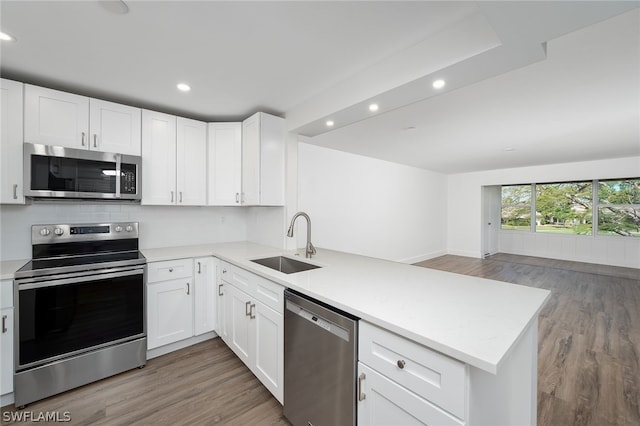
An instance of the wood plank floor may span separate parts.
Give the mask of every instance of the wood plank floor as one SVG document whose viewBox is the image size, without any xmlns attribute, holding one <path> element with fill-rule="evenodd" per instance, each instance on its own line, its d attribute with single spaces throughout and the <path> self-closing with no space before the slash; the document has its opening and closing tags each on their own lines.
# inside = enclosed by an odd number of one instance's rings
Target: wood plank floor
<svg viewBox="0 0 640 426">
<path fill-rule="evenodd" d="M 22 410 L 16 411 L 13 405 L 2 408 L 2 424 L 40 425 L 46 422 L 5 421 L 7 416 L 17 413 L 31 412 L 33 417 L 56 411 L 61 419 L 66 411 L 71 417 L 70 425 L 291 425 L 282 415 L 282 406 L 271 395 L 220 338 L 216 338 L 148 361 L 145 368 L 132 370 L 28 405 Z"/>
<path fill-rule="evenodd" d="M 636 269 L 608 267 L 538 258 L 499 254 L 486 259 L 476 259 L 449 255 L 419 263 L 423 266 L 552 290 L 552 296 L 541 313 L 539 327 L 538 404 L 538 424 L 542 426 L 587 425 L 599 426 L 618 425 L 640 425 L 640 271 Z M 24 409 L 36 416 L 40 413 L 69 412 L 72 425 L 288 425 L 280 405 L 220 339 L 214 339 L 167 355 L 150 360 L 144 369 L 133 370 L 29 405 Z M 6 422 L 5 413 L 15 413 L 15 408 L 11 406 L 3 408 L 2 424 L 41 424 L 45 422 Z"/>
<path fill-rule="evenodd" d="M 453 272 L 547 289 L 553 293 L 541 313 L 539 321 L 538 398 L 538 424 L 551 426 L 578 425 L 606 426 L 611 425 L 640 425 L 640 270 L 582 263 L 504 254 L 498 254 L 485 259 L 477 259 L 448 255 L 422 262 L 417 265 Z"/>
</svg>

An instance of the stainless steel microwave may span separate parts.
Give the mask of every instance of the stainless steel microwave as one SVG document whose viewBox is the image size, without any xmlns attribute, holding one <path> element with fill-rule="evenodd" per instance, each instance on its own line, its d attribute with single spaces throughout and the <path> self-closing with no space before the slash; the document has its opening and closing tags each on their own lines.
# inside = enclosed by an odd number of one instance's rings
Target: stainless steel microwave
<svg viewBox="0 0 640 426">
<path fill-rule="evenodd" d="M 141 199 L 141 156 L 127 155 L 37 144 L 24 143 L 24 170 L 25 196 L 35 198 L 103 199 L 137 201 Z"/>
</svg>

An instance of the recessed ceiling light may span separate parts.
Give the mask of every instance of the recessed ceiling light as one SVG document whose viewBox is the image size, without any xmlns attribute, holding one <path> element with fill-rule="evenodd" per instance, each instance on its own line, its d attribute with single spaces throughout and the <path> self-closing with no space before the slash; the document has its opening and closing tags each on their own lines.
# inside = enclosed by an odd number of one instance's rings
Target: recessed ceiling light
<svg viewBox="0 0 640 426">
<path fill-rule="evenodd" d="M 378 111 L 379 107 L 378 104 L 377 104 L 374 103 L 369 105 L 369 110 L 372 112 Z"/>
<path fill-rule="evenodd" d="M 445 85 L 446 84 L 444 80 L 440 79 L 433 81 L 432 86 L 436 89 L 440 89 L 444 87 Z"/>
<path fill-rule="evenodd" d="M 333 122 L 335 121 L 329 120 L 326 121 L 326 126 L 330 127 L 334 126 L 335 123 Z"/>
<path fill-rule="evenodd" d="M 414 126 L 410 126 L 406 127 L 402 130 L 409 131 L 415 131 L 416 129 L 416 127 Z"/>
<path fill-rule="evenodd" d="M 515 148 L 509 147 L 507 147 L 503 149 L 506 152 L 510 152 L 515 151 Z"/>
<path fill-rule="evenodd" d="M 178 89 L 179 90 L 183 92 L 187 92 L 191 90 L 191 88 L 188 84 L 184 83 L 178 83 L 176 86 Z"/>
<path fill-rule="evenodd" d="M 6 33 L 2 32 L 0 32 L 0 40 L 3 41 L 15 41 L 15 38 L 12 36 Z"/>
</svg>

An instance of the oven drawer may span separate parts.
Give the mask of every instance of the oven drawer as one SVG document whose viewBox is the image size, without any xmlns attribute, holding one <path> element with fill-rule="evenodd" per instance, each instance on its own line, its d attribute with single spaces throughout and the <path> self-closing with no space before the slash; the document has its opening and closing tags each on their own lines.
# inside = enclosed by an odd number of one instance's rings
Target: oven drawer
<svg viewBox="0 0 640 426">
<path fill-rule="evenodd" d="M 155 262 L 148 263 L 147 280 L 149 283 L 184 278 L 189 278 L 193 276 L 193 258 L 186 258 L 184 259 L 179 259 L 167 261 Z"/>
<path fill-rule="evenodd" d="M 365 364 L 401 385 L 461 419 L 465 418 L 467 372 L 466 364 L 432 350 L 426 347 L 364 321 L 360 321 L 359 330 L 359 361 Z"/>
</svg>

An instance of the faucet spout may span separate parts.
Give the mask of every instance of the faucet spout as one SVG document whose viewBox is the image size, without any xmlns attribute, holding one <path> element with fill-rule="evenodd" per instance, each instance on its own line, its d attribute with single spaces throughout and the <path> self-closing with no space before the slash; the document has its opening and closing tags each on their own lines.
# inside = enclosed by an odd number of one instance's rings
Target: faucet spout
<svg viewBox="0 0 640 426">
<path fill-rule="evenodd" d="M 307 240 L 305 248 L 305 257 L 310 258 L 316 253 L 316 249 L 311 242 L 311 221 L 309 216 L 304 212 L 297 212 L 292 218 L 290 225 L 287 232 L 287 237 L 293 237 L 294 231 L 294 226 L 296 219 L 300 216 L 304 217 L 307 222 Z"/>
</svg>

